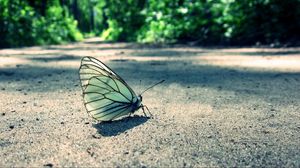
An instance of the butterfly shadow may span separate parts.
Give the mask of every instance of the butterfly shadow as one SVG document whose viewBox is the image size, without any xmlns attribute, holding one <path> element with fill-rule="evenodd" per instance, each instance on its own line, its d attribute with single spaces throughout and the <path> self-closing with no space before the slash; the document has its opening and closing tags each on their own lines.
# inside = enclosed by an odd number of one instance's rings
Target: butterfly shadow
<svg viewBox="0 0 300 168">
<path fill-rule="evenodd" d="M 97 129 L 98 133 L 102 135 L 103 136 L 115 136 L 125 132 L 130 129 L 137 126 L 142 124 L 146 122 L 149 118 L 149 117 L 135 115 L 133 116 L 124 118 L 119 120 L 113 121 L 102 122 L 95 124 L 93 124 L 93 127 Z"/>
</svg>

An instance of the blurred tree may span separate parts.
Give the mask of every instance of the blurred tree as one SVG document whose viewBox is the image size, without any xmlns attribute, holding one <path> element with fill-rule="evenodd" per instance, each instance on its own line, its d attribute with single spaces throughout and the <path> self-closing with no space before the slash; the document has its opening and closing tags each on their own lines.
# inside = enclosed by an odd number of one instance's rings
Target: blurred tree
<svg viewBox="0 0 300 168">
<path fill-rule="evenodd" d="M 12 1 L 6 0 L 0 0 L 0 38 L 3 39 L 0 43 L 0 47 L 12 47 L 21 46 L 38 45 L 58 43 L 62 43 L 62 42 L 78 40 L 82 39 L 82 35 L 78 30 L 76 21 L 72 17 L 68 15 L 60 5 L 59 0 L 48 0 L 36 1 L 30 0 L 26 1 L 22 0 L 16 0 Z"/>
<path fill-rule="evenodd" d="M 0 0 L 0 47 L 7 47 L 58 43 L 83 39 L 81 33 L 88 35 L 101 35 L 105 40 L 126 41 L 151 42 L 178 42 L 193 41 L 202 45 L 226 45 L 230 44 L 237 45 L 252 45 L 257 43 L 264 44 L 276 44 L 287 43 L 292 45 L 300 44 L 300 0 L 294 0 L 183 0 L 90 0 L 86 1 L 70 0 L 16 0 L 12 1 L 6 0 Z"/>
<path fill-rule="evenodd" d="M 228 14 L 231 18 L 228 22 L 228 27 L 231 31 L 231 36 L 230 36 L 232 43 L 237 44 L 252 44 L 257 42 L 266 44 L 270 43 L 291 42 L 296 43 L 300 38 L 300 0 L 289 0 L 285 1 L 277 0 L 263 0 L 247 1 L 237 0 L 230 4 L 230 8 Z"/>
<path fill-rule="evenodd" d="M 122 40 L 135 41 L 137 34 L 137 32 L 144 23 L 144 18 L 141 13 L 141 12 L 144 8 L 144 7 L 146 0 L 137 0 L 139 1 L 133 0 L 104 0 L 105 4 L 103 5 L 103 9 L 107 24 L 108 24 L 108 28 L 102 33 L 102 35 L 105 39 L 112 40 Z"/>
</svg>

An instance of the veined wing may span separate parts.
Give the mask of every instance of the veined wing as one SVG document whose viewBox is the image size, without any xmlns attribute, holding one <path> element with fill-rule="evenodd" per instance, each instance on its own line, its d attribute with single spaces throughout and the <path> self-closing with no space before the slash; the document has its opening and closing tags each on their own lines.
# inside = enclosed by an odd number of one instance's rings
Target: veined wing
<svg viewBox="0 0 300 168">
<path fill-rule="evenodd" d="M 110 75 L 104 75 L 100 76 L 95 76 L 90 78 L 83 92 L 85 106 L 89 114 L 94 118 L 98 120 L 105 121 L 109 121 L 119 117 L 130 113 L 132 109 L 132 104 L 137 100 L 136 96 L 127 85 L 123 83 L 123 81 L 118 78 L 115 78 Z"/>
<path fill-rule="evenodd" d="M 130 91 L 134 94 L 135 94 L 134 92 L 122 78 L 107 66 L 103 63 L 95 58 L 91 57 L 83 57 L 81 61 L 81 65 L 79 71 L 82 89 L 84 90 L 88 83 L 89 79 L 96 76 L 105 76 L 109 77 L 116 78 L 129 88 Z"/>
</svg>

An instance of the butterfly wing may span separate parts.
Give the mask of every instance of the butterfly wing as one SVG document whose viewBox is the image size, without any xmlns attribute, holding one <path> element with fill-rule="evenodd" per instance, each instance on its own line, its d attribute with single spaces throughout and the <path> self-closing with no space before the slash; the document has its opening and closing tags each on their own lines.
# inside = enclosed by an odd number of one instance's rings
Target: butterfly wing
<svg viewBox="0 0 300 168">
<path fill-rule="evenodd" d="M 84 89 L 88 83 L 89 79 L 96 76 L 110 76 L 116 78 L 117 78 L 125 84 L 133 94 L 134 92 L 122 78 L 107 66 L 103 63 L 95 58 L 91 57 L 83 57 L 81 61 L 81 65 L 79 71 L 82 88 Z"/>
<path fill-rule="evenodd" d="M 137 96 L 124 80 L 109 68 L 105 64 L 98 60 L 94 58 L 90 57 L 84 57 L 82 60 L 79 72 L 83 91 L 84 103 L 87 110 L 90 115 L 94 118 L 98 120 L 105 121 L 109 121 L 119 117 L 127 114 L 133 111 L 132 106 L 137 100 Z"/>
</svg>

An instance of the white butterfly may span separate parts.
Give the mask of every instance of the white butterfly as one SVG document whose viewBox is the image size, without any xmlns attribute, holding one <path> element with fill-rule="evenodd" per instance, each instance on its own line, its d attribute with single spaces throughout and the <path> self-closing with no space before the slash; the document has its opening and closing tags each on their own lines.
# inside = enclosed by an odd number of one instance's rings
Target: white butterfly
<svg viewBox="0 0 300 168">
<path fill-rule="evenodd" d="M 145 107 L 149 112 L 151 114 L 147 107 L 142 104 L 142 96 L 140 95 L 137 96 L 135 93 L 122 78 L 110 69 L 110 68 L 100 61 L 92 57 L 83 57 L 81 61 L 81 65 L 79 71 L 81 83 L 82 88 L 83 92 L 84 103 L 88 113 L 94 118 L 101 121 L 110 121 L 118 118 L 125 115 L 134 113 L 136 111 L 141 108 L 145 114 Z M 163 82 L 163 80 L 158 83 L 147 89 L 147 90 L 158 84 Z"/>
</svg>

